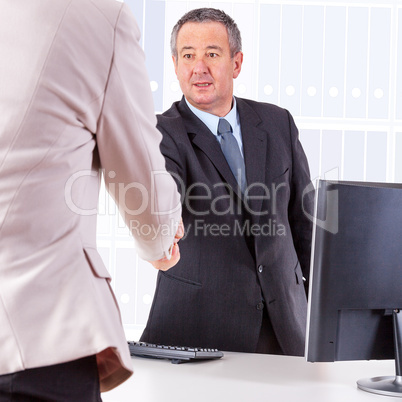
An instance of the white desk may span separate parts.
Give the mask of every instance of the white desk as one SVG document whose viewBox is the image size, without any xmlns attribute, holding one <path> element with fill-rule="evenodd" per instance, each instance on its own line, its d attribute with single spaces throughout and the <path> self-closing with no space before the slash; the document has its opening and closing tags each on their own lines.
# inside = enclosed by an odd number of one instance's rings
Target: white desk
<svg viewBox="0 0 402 402">
<path fill-rule="evenodd" d="M 394 361 L 363 361 L 324 363 L 310 363 L 299 357 L 280 356 L 225 352 L 225 356 L 220 360 L 191 363 L 173 364 L 166 360 L 156 360 L 133 357 L 134 375 L 126 382 L 112 391 L 102 394 L 103 402 L 122 402 L 127 401 L 150 402 L 319 402 L 396 402 L 402 402 L 401 398 L 378 395 L 359 390 L 356 385 L 356 380 L 367 377 L 374 377 L 395 374 Z"/>
</svg>

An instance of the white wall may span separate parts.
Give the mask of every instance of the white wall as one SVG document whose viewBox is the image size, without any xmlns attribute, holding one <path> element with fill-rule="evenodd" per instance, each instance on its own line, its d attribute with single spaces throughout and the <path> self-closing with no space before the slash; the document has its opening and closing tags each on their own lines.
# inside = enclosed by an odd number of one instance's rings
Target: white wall
<svg viewBox="0 0 402 402">
<path fill-rule="evenodd" d="M 180 98 L 181 94 L 170 57 L 169 40 L 172 27 L 187 10 L 200 7 L 213 7 L 222 9 L 234 18 L 242 32 L 244 57 L 243 71 L 235 82 L 235 95 L 277 104 L 288 109 L 293 115 L 299 128 L 301 140 L 309 160 L 312 179 L 319 177 L 349 180 L 402 182 L 402 0 L 374 1 L 262 0 L 205 1 L 157 0 L 126 0 L 132 9 L 143 33 L 142 42 L 147 58 L 147 65 L 157 113 L 163 111 Z M 127 231 L 116 216 L 115 206 L 103 192 L 101 199 L 98 232 L 98 245 L 102 256 L 113 277 L 113 286 L 122 311 L 122 316 L 128 338 L 137 339 L 145 325 L 154 291 L 156 272 L 149 264 L 138 259 Z"/>
</svg>

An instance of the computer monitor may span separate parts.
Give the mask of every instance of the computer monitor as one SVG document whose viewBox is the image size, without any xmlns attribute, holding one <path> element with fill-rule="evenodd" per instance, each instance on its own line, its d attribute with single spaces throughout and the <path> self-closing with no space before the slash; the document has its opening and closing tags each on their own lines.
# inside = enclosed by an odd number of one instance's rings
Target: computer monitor
<svg viewBox="0 0 402 402">
<path fill-rule="evenodd" d="M 402 184 L 334 181 L 319 180 L 316 189 L 313 237 L 306 348 L 306 359 L 311 362 L 325 362 L 351 360 L 395 359 L 396 375 L 391 377 L 378 377 L 357 381 L 358 387 L 366 391 L 387 395 L 402 396 L 402 310 L 402 243 Z"/>
</svg>

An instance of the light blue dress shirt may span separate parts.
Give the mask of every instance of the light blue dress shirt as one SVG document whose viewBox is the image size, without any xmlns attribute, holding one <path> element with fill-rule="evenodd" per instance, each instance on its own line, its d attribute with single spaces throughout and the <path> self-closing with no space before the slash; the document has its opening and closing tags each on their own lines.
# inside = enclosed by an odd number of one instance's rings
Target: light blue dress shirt
<svg viewBox="0 0 402 402">
<path fill-rule="evenodd" d="M 217 132 L 218 125 L 220 117 L 204 111 L 198 109 L 191 105 L 185 97 L 186 103 L 190 109 L 209 129 L 216 137 L 219 143 L 221 139 Z M 239 115 L 238 115 L 236 103 L 236 100 L 233 96 L 233 106 L 229 113 L 224 117 L 230 124 L 232 128 L 234 137 L 235 137 L 239 146 L 241 154 L 244 158 L 243 152 L 243 148 L 241 131 Z"/>
</svg>

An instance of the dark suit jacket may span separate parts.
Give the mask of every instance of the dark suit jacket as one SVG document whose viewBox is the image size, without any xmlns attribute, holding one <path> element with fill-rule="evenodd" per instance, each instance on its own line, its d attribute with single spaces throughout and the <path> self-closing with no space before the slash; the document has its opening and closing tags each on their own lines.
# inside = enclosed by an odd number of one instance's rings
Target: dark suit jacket
<svg viewBox="0 0 402 402">
<path fill-rule="evenodd" d="M 158 116 L 158 127 L 163 135 L 161 150 L 165 157 L 167 170 L 173 174 L 183 198 L 183 218 L 186 234 L 184 239 L 180 241 L 181 259 L 178 264 L 167 272 L 159 272 L 154 299 L 147 325 L 141 340 L 156 343 L 210 347 L 230 351 L 254 352 L 258 341 L 264 308 L 268 311 L 275 333 L 284 353 L 291 355 L 304 355 L 307 305 L 303 276 L 308 282 L 312 224 L 303 212 L 312 213 L 313 194 L 302 194 L 310 183 L 308 163 L 298 138 L 298 132 L 290 113 L 276 106 L 237 98 L 237 104 L 241 125 L 247 182 L 249 191 L 247 199 L 241 194 L 216 138 L 202 122 L 190 111 L 183 98 L 162 115 Z"/>
</svg>

